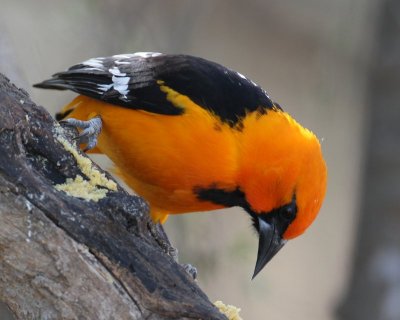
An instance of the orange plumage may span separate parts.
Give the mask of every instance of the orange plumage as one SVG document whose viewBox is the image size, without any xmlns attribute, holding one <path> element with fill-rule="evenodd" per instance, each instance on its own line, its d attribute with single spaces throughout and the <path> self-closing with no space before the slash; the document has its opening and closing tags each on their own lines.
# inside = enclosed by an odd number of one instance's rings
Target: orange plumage
<svg viewBox="0 0 400 320">
<path fill-rule="evenodd" d="M 149 201 L 153 220 L 164 222 L 169 214 L 178 214 L 196 211 L 205 211 L 235 205 L 242 206 L 251 215 L 260 238 L 258 270 L 277 252 L 260 257 L 266 250 L 261 243 L 261 233 L 275 234 L 276 239 L 291 239 L 303 233 L 316 217 L 325 195 L 327 173 L 319 142 L 314 134 L 297 123 L 291 116 L 269 101 L 269 97 L 254 84 L 240 74 L 235 78 L 229 69 L 217 69 L 215 77 L 230 77 L 221 87 L 222 92 L 226 87 L 236 85 L 238 90 L 243 90 L 243 84 L 248 86 L 246 93 L 258 89 L 257 94 L 265 96 L 252 107 L 244 105 L 239 115 L 229 113 L 229 104 L 221 111 L 219 106 L 205 107 L 209 101 L 224 101 L 225 97 L 217 100 L 218 88 L 208 100 L 206 91 L 196 90 L 203 80 L 205 88 L 209 85 L 203 76 L 213 77 L 212 68 L 221 68 L 217 65 L 201 64 L 201 72 L 196 72 L 195 60 L 187 59 L 192 63 L 181 70 L 186 82 L 194 81 L 189 86 L 176 75 L 172 82 L 169 77 L 171 72 L 154 76 L 151 85 L 152 91 L 155 87 L 172 109 L 169 113 L 153 112 L 151 107 L 141 107 L 141 100 L 131 102 L 132 106 L 113 102 L 106 96 L 87 94 L 79 86 L 75 91 L 82 93 L 63 109 L 62 113 L 71 118 L 87 120 L 100 115 L 103 125 L 98 139 L 97 150 L 107 155 L 116 164 L 117 172 L 132 189 Z M 111 68 L 108 64 L 103 71 L 112 73 L 112 80 L 106 87 L 111 98 L 125 93 L 125 102 L 130 97 L 124 83 L 132 80 L 136 73 L 118 69 L 117 61 Z M 73 82 L 62 75 L 37 86 L 51 88 L 68 88 Z M 154 61 L 155 68 L 164 66 L 156 55 L 118 61 L 132 63 Z M 70 70 L 96 68 L 92 60 Z M 151 95 L 144 95 L 143 105 L 152 99 Z M 276 224 L 272 232 L 267 225 Z M 93 78 L 95 83 L 97 74 L 93 71 Z M 137 85 L 136 90 L 142 90 L 141 86 Z M 168 63 L 172 64 L 176 61 L 170 59 Z M 214 86 L 219 84 L 210 80 Z"/>
</svg>

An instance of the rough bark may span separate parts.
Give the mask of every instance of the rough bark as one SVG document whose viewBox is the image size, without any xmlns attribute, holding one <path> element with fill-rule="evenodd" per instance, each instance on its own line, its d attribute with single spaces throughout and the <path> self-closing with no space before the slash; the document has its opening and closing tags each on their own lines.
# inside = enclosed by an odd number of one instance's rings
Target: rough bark
<svg viewBox="0 0 400 320">
<path fill-rule="evenodd" d="M 64 192 L 56 190 L 54 186 L 78 175 L 85 176 L 73 155 L 56 137 L 69 132 L 59 128 L 50 115 L 41 107 L 35 105 L 29 98 L 27 93 L 9 83 L 8 79 L 0 75 L 0 301 L 4 301 L 17 319 L 226 319 L 213 305 L 181 266 L 163 252 L 149 230 L 149 221 L 146 204 L 141 198 L 130 195 L 119 186 L 117 191 L 109 191 L 105 197 L 96 202 L 70 196 Z M 159 237 L 164 235 L 161 228 Z M 94 163 L 96 169 L 102 172 Z M 105 173 L 108 179 L 113 179 Z"/>
<path fill-rule="evenodd" d="M 400 128 L 400 110 L 399 106 L 400 96 L 400 43 L 399 39 L 400 27 L 399 21 L 400 13 L 400 2 L 396 0 L 385 0 L 380 3 L 381 12 L 375 46 L 375 56 L 371 64 L 370 87 L 368 100 L 368 107 L 369 129 L 365 155 L 366 159 L 362 197 L 361 196 L 360 220 L 358 224 L 358 234 L 355 251 L 353 269 L 349 284 L 348 291 L 342 301 L 338 311 L 338 318 L 344 320 L 372 319 L 387 320 L 400 320 L 400 183 L 400 150 L 399 146 Z"/>
</svg>

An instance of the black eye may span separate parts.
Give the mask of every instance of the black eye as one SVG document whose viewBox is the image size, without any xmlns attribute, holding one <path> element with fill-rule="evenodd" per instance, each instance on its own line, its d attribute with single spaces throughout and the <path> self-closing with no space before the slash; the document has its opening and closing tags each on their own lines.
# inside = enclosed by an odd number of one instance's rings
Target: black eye
<svg viewBox="0 0 400 320">
<path fill-rule="evenodd" d="M 284 219 L 291 222 L 292 221 L 293 221 L 296 216 L 297 210 L 296 206 L 292 204 L 282 207 L 279 213 L 280 216 Z"/>
</svg>

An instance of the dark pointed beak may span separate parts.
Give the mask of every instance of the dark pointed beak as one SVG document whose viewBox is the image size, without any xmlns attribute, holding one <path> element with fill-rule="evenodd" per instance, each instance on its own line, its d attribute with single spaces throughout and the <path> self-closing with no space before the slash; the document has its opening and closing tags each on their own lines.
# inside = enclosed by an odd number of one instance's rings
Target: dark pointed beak
<svg viewBox="0 0 400 320">
<path fill-rule="evenodd" d="M 285 244 L 287 241 L 282 238 L 277 223 L 276 218 L 272 218 L 270 222 L 267 222 L 260 218 L 258 218 L 259 228 L 259 244 L 258 251 L 257 260 L 254 272 L 252 279 L 253 279 Z"/>
</svg>

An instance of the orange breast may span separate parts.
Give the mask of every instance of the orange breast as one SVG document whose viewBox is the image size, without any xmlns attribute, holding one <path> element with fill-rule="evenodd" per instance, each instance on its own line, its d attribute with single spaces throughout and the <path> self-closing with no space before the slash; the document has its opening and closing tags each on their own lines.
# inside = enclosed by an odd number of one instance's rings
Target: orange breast
<svg viewBox="0 0 400 320">
<path fill-rule="evenodd" d="M 185 112 L 181 115 L 176 116 L 162 115 L 120 107 L 83 96 L 79 96 L 65 108 L 74 108 L 73 112 L 68 116 L 85 120 L 99 114 L 103 120 L 103 127 L 98 142 L 98 147 L 100 151 L 110 157 L 117 166 L 117 172 L 133 190 L 149 201 L 153 211 L 159 211 L 171 213 L 179 213 L 214 209 L 220 206 L 197 200 L 192 188 L 199 187 L 207 187 L 214 184 L 223 188 L 235 188 L 238 162 L 237 158 L 238 148 L 234 130 L 189 100 L 181 102 L 185 104 Z"/>
<path fill-rule="evenodd" d="M 150 202 L 152 218 L 156 221 L 164 221 L 169 213 L 173 214 L 216 209 L 222 206 L 198 200 L 194 189 L 211 187 L 227 190 L 234 190 L 238 187 L 246 196 L 246 200 L 253 211 L 258 214 L 267 213 L 288 203 L 296 194 L 297 210 L 297 217 L 285 234 L 286 238 L 292 238 L 302 233 L 316 217 L 325 194 L 327 172 L 318 139 L 313 133 L 301 126 L 286 113 L 278 110 L 262 114 L 256 112 L 250 113 L 243 119 L 240 130 L 232 128 L 212 114 L 194 103 L 188 98 L 161 84 L 160 88 L 166 93 L 166 98 L 176 106 L 185 109 L 181 115 L 163 115 L 116 106 L 80 95 L 63 110 L 73 109 L 69 116 L 84 120 L 100 115 L 103 121 L 103 128 L 98 140 L 98 149 L 112 159 L 117 167 L 117 172 L 133 190 Z"/>
</svg>

